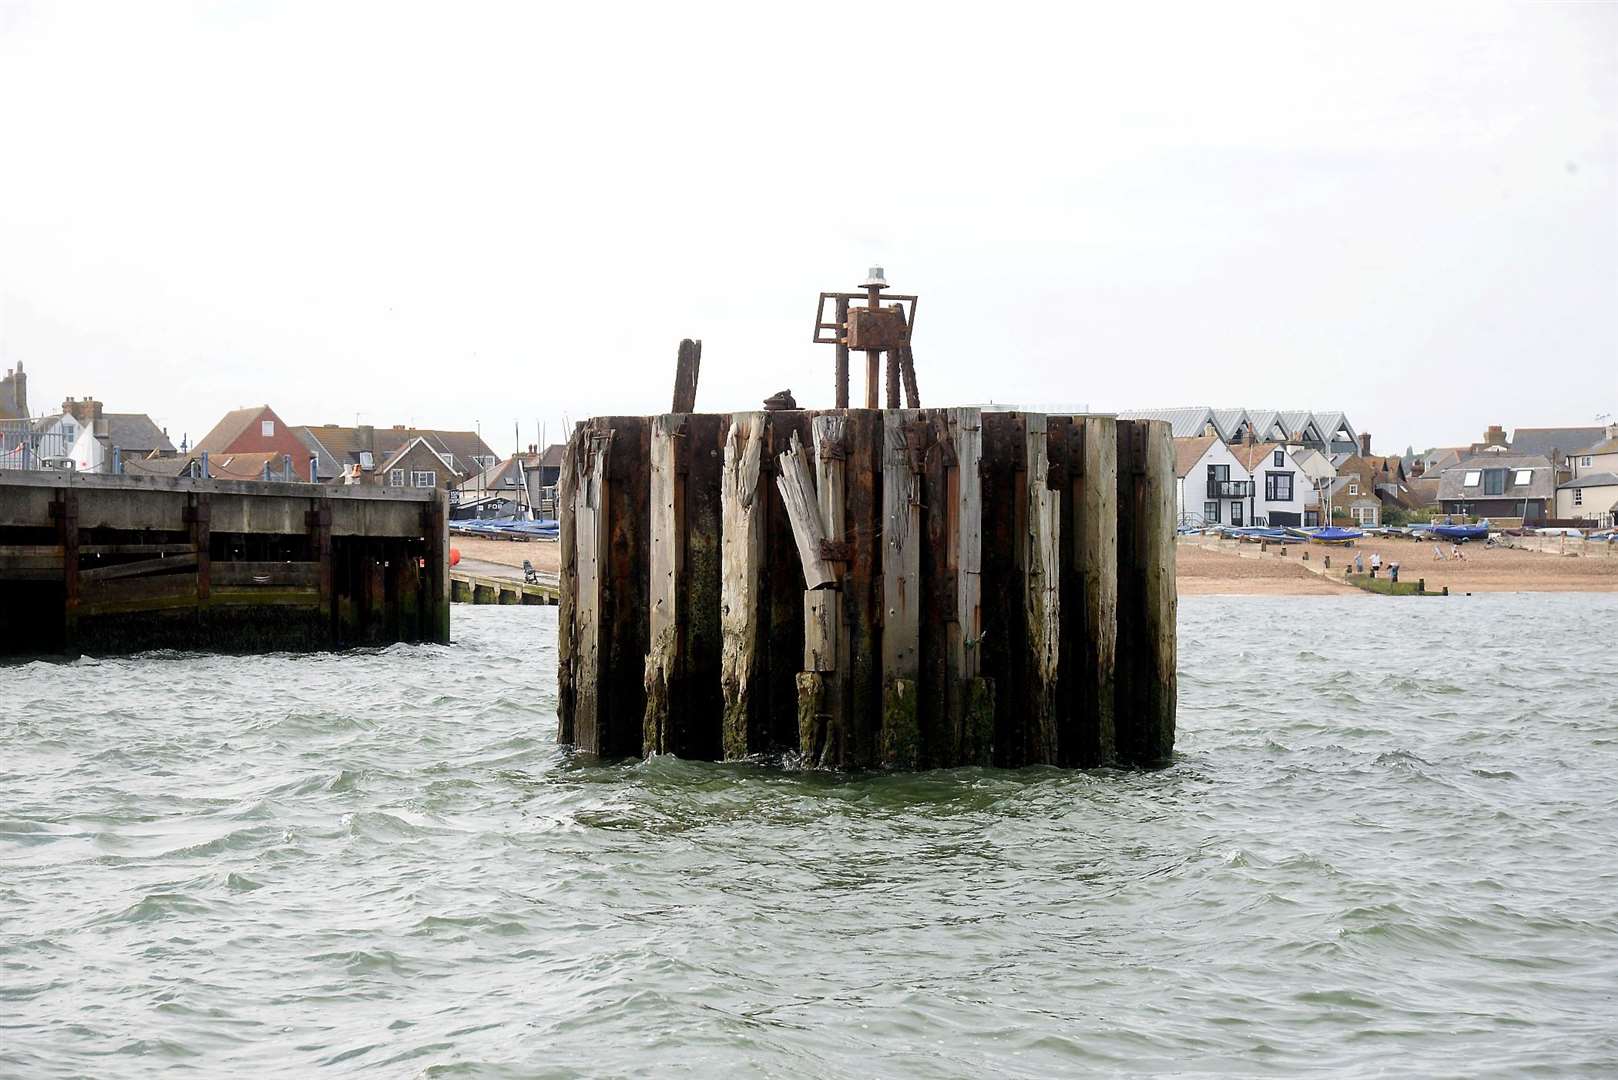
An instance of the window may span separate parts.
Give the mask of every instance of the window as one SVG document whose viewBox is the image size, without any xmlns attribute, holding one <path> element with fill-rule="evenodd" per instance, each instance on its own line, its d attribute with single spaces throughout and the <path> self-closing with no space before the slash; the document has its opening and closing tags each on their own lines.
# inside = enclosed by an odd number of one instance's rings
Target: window
<svg viewBox="0 0 1618 1080">
<path fill-rule="evenodd" d="M 401 468 L 391 470 L 389 476 L 388 482 L 390 486 L 397 486 L 401 487 L 405 485 L 405 471 Z"/>
<path fill-rule="evenodd" d="M 261 422 L 261 437 L 272 437 L 275 433 L 275 426 L 273 420 L 265 420 Z"/>
<path fill-rule="evenodd" d="M 1209 501 L 1204 503 L 1204 518 L 1207 523 L 1216 523 L 1220 522 L 1220 513 L 1219 508 L 1220 504 L 1216 501 Z"/>
<path fill-rule="evenodd" d="M 1472 470 L 1465 473 L 1463 479 L 1463 487 L 1475 487 L 1479 486 L 1481 476 L 1481 472 L 1477 470 Z"/>
<path fill-rule="evenodd" d="M 1265 499 L 1271 502 L 1290 502 L 1293 498 L 1293 474 L 1289 472 L 1280 473 L 1274 472 L 1266 472 Z"/>
<path fill-rule="evenodd" d="M 1522 486 L 1530 484 L 1531 481 L 1532 469 L 1520 469 L 1515 472 L 1513 482 L 1515 485 Z"/>
<path fill-rule="evenodd" d="M 1274 452 L 1273 459 L 1273 463 L 1275 467 L 1283 467 L 1285 463 L 1284 454 L 1283 450 L 1278 449 Z"/>
<path fill-rule="evenodd" d="M 1359 495 L 1359 486 L 1357 482 L 1351 481 L 1349 485 L 1348 492 L 1351 495 Z"/>
<path fill-rule="evenodd" d="M 1484 471 L 1483 484 L 1483 492 L 1485 496 L 1496 495 L 1503 495 L 1505 488 L 1505 481 L 1506 469 L 1488 469 Z"/>
<path fill-rule="evenodd" d="M 361 468 L 369 470 L 373 467 L 374 461 L 372 452 L 368 451 L 361 451 L 359 454 L 359 463 Z"/>
<path fill-rule="evenodd" d="M 427 488 L 436 486 L 436 473 L 433 471 L 416 470 L 411 472 L 412 486 L 419 488 Z"/>
<path fill-rule="evenodd" d="M 1575 507 L 1582 506 L 1582 488 L 1575 488 L 1573 491 L 1573 498 L 1572 503 Z"/>
<path fill-rule="evenodd" d="M 1591 467 L 1593 463 L 1593 459 L 1592 456 L 1583 456 L 1580 460 L 1580 467 Z"/>
</svg>

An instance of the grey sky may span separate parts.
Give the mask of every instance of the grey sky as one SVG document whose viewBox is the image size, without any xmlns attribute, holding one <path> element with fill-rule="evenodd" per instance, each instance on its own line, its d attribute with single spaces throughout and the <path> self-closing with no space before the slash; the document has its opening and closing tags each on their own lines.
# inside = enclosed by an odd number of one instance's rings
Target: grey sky
<svg viewBox="0 0 1618 1080">
<path fill-rule="evenodd" d="M 563 417 L 666 410 L 678 338 L 705 339 L 700 408 L 745 408 L 787 385 L 809 406 L 830 405 L 832 350 L 808 343 L 816 292 L 854 287 L 871 261 L 921 299 L 915 343 L 923 401 L 1341 408 L 1385 450 L 1479 439 L 1485 424 L 1577 424 L 1618 409 L 1618 13 L 1614 4 L 814 5 L 262 4 L 0 3 L 0 367 L 27 363 L 34 409 L 86 393 L 197 438 L 228 408 L 268 401 L 289 421 L 474 425 L 502 452 L 542 420 L 558 438 Z"/>
</svg>

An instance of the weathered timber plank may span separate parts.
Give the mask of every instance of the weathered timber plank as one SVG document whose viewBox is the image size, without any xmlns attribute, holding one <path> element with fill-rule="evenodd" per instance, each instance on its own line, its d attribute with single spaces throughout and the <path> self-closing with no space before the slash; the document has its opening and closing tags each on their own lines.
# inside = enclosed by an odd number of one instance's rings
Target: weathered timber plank
<svg viewBox="0 0 1618 1080">
<path fill-rule="evenodd" d="M 761 651 L 767 647 L 761 635 L 768 615 L 764 607 L 764 577 L 765 511 L 768 495 L 760 473 L 770 423 L 766 412 L 736 413 L 726 437 L 720 483 L 722 560 L 721 585 L 721 613 L 722 655 L 721 668 L 723 756 L 728 759 L 742 758 L 765 749 L 768 743 L 767 690 L 761 683 Z"/>
<path fill-rule="evenodd" d="M 771 751 L 798 747 L 799 743 L 797 674 L 801 671 L 804 578 L 796 540 L 784 500 L 773 479 L 766 482 L 766 525 L 764 590 L 767 613 L 766 647 L 761 653 L 768 704 L 767 732 Z M 811 415 L 800 410 L 776 411 L 769 414 L 768 447 L 760 470 L 774 478 L 780 454 L 789 451 L 795 436 L 800 442 L 811 442 Z"/>
<path fill-rule="evenodd" d="M 822 554 L 822 542 L 826 537 L 819 513 L 812 469 L 803 445 L 794 432 L 789 450 L 778 457 L 780 474 L 777 478 L 777 485 L 786 508 L 799 554 L 807 589 L 821 589 L 835 584 L 837 577 Z"/>
<path fill-rule="evenodd" d="M 949 469 L 954 456 L 945 413 L 939 410 L 926 410 L 917 426 L 922 442 L 922 471 L 917 478 L 921 509 L 919 656 L 917 679 L 920 752 L 918 767 L 930 768 L 955 766 L 959 750 L 950 702 L 948 656 L 955 616 L 955 580 L 949 549 Z"/>
<path fill-rule="evenodd" d="M 881 610 L 880 606 L 882 510 L 880 494 L 884 440 L 881 412 L 871 409 L 846 413 L 848 453 L 845 476 L 846 494 L 846 529 L 852 557 L 842 576 L 845 626 L 849 640 L 846 743 L 840 758 L 831 763 L 839 767 L 869 768 L 877 764 L 883 708 L 881 673 Z"/>
<path fill-rule="evenodd" d="M 835 590 L 812 590 L 804 593 L 804 670 L 825 674 L 837 672 L 837 646 L 841 616 L 840 593 Z"/>
<path fill-rule="evenodd" d="M 79 578 L 81 583 L 110 580 L 118 578 L 135 577 L 155 573 L 169 572 L 198 565 L 198 555 L 194 552 L 148 559 L 135 562 L 107 565 L 97 565 L 80 571 Z"/>
<path fill-rule="evenodd" d="M 670 737 L 670 685 L 676 678 L 680 647 L 679 569 L 684 549 L 684 457 L 683 416 L 666 415 L 653 418 L 649 449 L 649 651 L 646 658 L 644 679 L 646 702 L 643 725 L 642 754 L 673 753 Z"/>
<path fill-rule="evenodd" d="M 1047 416 L 1029 413 L 1026 421 L 1027 454 L 1027 522 L 1024 595 L 1029 655 L 1027 672 L 1029 676 L 1025 761 L 1030 764 L 1055 764 L 1057 760 L 1057 723 L 1055 703 L 1059 655 L 1060 607 L 1060 496 L 1048 483 Z"/>
<path fill-rule="evenodd" d="M 81 556 L 100 556 L 161 555 L 190 553 L 194 551 L 194 545 L 189 542 L 177 543 L 81 544 Z M 5 552 L 0 548 L 0 555 Z"/>
<path fill-rule="evenodd" d="M 729 428 L 722 417 L 711 413 L 688 416 L 685 427 L 684 479 L 679 488 L 684 539 L 679 565 L 679 620 L 680 640 L 672 717 L 672 750 L 684 758 L 714 760 L 723 756 L 722 715 L 723 706 L 722 679 L 723 658 L 722 609 L 722 514 L 720 484 L 723 443 Z"/>
<path fill-rule="evenodd" d="M 1118 543 L 1118 633 L 1116 645 L 1115 739 L 1119 763 L 1139 767 L 1159 767 L 1171 761 L 1174 732 L 1176 680 L 1173 523 L 1174 511 L 1173 443 L 1166 424 L 1158 421 L 1118 421 L 1119 532 Z"/>
<path fill-rule="evenodd" d="M 579 643 L 576 616 L 580 585 L 578 571 L 577 528 L 577 503 L 579 484 L 579 465 L 583 454 L 582 439 L 583 424 L 578 424 L 569 440 L 559 472 L 557 501 L 559 521 L 558 538 L 559 569 L 557 690 L 558 694 L 558 743 L 571 746 L 575 743 L 576 683 Z"/>
<path fill-rule="evenodd" d="M 603 629 L 600 692 L 604 704 L 598 715 L 598 753 L 612 757 L 638 756 L 641 751 L 645 702 L 644 675 L 648 633 L 646 564 L 649 527 L 649 488 L 647 470 L 651 424 L 646 418 L 613 416 L 595 422 L 615 434 L 603 494 L 606 512 L 606 572 L 602 575 Z"/>
<path fill-rule="evenodd" d="M 894 409 L 883 414 L 882 499 L 882 675 L 884 687 L 880 761 L 887 768 L 915 769 L 921 747 L 915 681 L 919 671 L 920 561 L 922 539 L 920 493 L 910 454 L 910 426 L 919 417 Z M 890 397 L 898 397 L 897 380 L 890 388 Z"/>
<path fill-rule="evenodd" d="M 1024 721 L 1027 715 L 1026 672 L 1028 655 L 1024 597 L 1026 585 L 1022 559 L 1026 549 L 1026 437 L 1024 416 L 1019 413 L 987 413 L 982 416 L 981 606 L 982 624 L 978 651 L 981 674 L 991 680 L 994 696 L 991 762 L 999 767 L 1017 767 L 1024 764 Z"/>
<path fill-rule="evenodd" d="M 1075 657 L 1069 701 L 1074 754 L 1068 764 L 1086 768 L 1112 764 L 1116 754 L 1114 726 L 1118 588 L 1118 538 L 1117 421 L 1110 417 L 1086 417 L 1076 420 L 1070 447 L 1070 487 L 1073 507 L 1066 529 L 1073 533 L 1073 565 L 1064 569 L 1064 576 L 1076 578 L 1075 598 L 1078 608 L 1063 619 L 1077 622 L 1080 647 Z"/>
<path fill-rule="evenodd" d="M 606 502 L 607 468 L 615 432 L 582 426 L 575 434 L 568 453 L 575 458 L 572 512 L 575 534 L 576 605 L 573 612 L 575 628 L 573 742 L 582 752 L 601 754 L 600 722 L 603 703 L 601 695 L 604 619 L 603 598 L 607 535 Z"/>
<path fill-rule="evenodd" d="M 811 646 L 806 622 L 805 670 L 820 670 L 822 688 L 819 716 L 824 726 L 806 742 L 800 729 L 800 750 L 806 760 L 818 764 L 835 764 L 846 759 L 848 744 L 848 673 L 850 669 L 850 641 L 841 589 L 848 562 L 832 562 L 831 569 L 838 577 L 838 591 L 823 601 L 833 607 L 818 624 L 818 630 L 826 639 L 814 647 L 815 662 L 810 663 Z M 834 413 L 815 416 L 812 425 L 816 470 L 818 508 L 828 541 L 840 544 L 848 543 L 846 499 L 847 424 L 845 415 Z"/>
<path fill-rule="evenodd" d="M 81 608 L 86 612 L 111 605 L 136 605 L 147 602 L 159 602 L 181 597 L 195 602 L 197 590 L 197 572 L 193 570 L 188 572 L 87 583 L 80 594 Z"/>
<path fill-rule="evenodd" d="M 701 351 L 701 341 L 684 338 L 678 348 L 676 373 L 671 412 L 677 414 L 694 412 L 700 367 Z"/>
<path fill-rule="evenodd" d="M 1146 724 L 1135 762 L 1145 767 L 1163 767 L 1172 763 L 1177 709 L 1177 601 L 1174 523 L 1175 515 L 1175 457 L 1170 426 L 1164 421 L 1149 421 L 1142 525 L 1138 534 L 1146 570 L 1146 639 L 1149 644 L 1152 668 L 1145 702 Z"/>
<path fill-rule="evenodd" d="M 223 586 L 278 589 L 283 588 L 313 588 L 319 591 L 321 567 L 319 562 L 239 562 L 215 562 L 212 566 L 213 582 L 215 586 Z"/>
<path fill-rule="evenodd" d="M 948 628 L 948 682 L 956 751 L 954 764 L 986 764 L 990 759 L 993 726 L 991 693 L 985 706 L 980 699 L 987 689 L 978 685 L 981 662 L 981 640 L 983 635 L 982 586 L 983 495 L 982 490 L 983 435 L 981 411 L 973 407 L 945 411 L 954 459 L 946 478 L 947 541 L 950 564 L 955 576 L 955 618 Z"/>
</svg>

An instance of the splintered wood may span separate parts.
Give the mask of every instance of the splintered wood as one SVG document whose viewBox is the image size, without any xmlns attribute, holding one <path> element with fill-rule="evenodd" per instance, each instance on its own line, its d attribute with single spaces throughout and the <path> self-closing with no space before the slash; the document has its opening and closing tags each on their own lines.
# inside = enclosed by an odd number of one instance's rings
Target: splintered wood
<svg viewBox="0 0 1618 1080">
<path fill-rule="evenodd" d="M 668 415 L 588 421 L 575 431 L 562 471 L 560 737 L 587 752 L 613 757 L 639 752 L 733 759 L 787 755 L 815 767 L 911 769 L 969 765 L 1162 766 L 1172 757 L 1175 701 L 1172 442 L 1163 423 L 962 409 Z M 631 655 L 642 661 L 625 686 Z"/>
</svg>

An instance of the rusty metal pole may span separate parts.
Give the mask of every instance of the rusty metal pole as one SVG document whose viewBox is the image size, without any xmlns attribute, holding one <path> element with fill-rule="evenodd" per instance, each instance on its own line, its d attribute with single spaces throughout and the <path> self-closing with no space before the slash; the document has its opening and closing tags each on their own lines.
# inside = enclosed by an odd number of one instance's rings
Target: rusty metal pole
<svg viewBox="0 0 1618 1080">
<path fill-rule="evenodd" d="M 867 363 L 866 409 L 879 409 L 878 386 L 880 350 L 870 350 L 866 352 Z M 866 286 L 869 309 L 874 312 L 880 309 L 880 293 L 882 286 L 869 281 Z"/>
<path fill-rule="evenodd" d="M 850 351 L 847 343 L 849 310 L 849 301 L 845 298 L 838 298 L 836 302 L 836 319 L 838 326 L 836 352 L 836 409 L 849 409 L 850 359 Z"/>
</svg>

